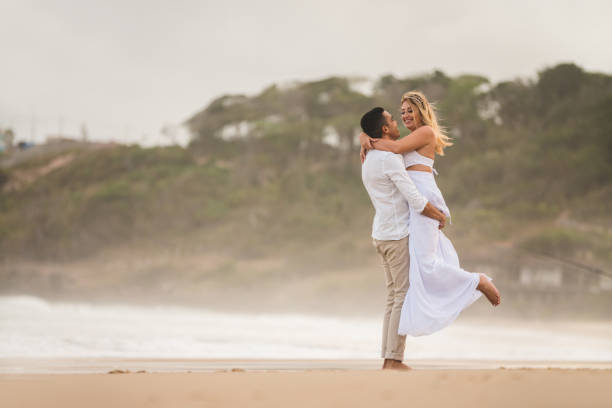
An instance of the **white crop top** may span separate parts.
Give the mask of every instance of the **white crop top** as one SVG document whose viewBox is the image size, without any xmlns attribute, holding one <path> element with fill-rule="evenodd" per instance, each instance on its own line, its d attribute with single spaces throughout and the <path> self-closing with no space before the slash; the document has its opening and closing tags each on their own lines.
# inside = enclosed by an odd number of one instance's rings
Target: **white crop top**
<svg viewBox="0 0 612 408">
<path fill-rule="evenodd" d="M 433 169 L 434 159 L 432 159 L 422 155 L 416 151 L 411 151 L 403 155 L 404 164 L 405 168 L 409 167 L 416 164 L 421 164 L 430 167 L 437 176 L 437 170 Z"/>
</svg>

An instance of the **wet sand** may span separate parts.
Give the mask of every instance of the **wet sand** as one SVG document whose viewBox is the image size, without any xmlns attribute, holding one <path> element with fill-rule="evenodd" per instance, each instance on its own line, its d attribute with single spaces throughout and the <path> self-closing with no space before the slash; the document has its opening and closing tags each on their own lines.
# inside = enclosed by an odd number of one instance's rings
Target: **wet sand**
<svg viewBox="0 0 612 408">
<path fill-rule="evenodd" d="M 394 406 L 463 407 L 487 406 L 504 407 L 612 407 L 612 370 L 609 364 L 593 363 L 556 363 L 557 368 L 539 368 L 541 364 L 508 363 L 501 368 L 500 362 L 489 362 L 489 368 L 480 368 L 472 362 L 435 362 L 411 364 L 415 369 L 407 372 L 378 371 L 378 361 L 253 360 L 249 361 L 214 360 L 184 362 L 153 360 L 147 365 L 145 360 L 115 360 L 113 364 L 99 365 L 101 360 L 81 360 L 90 362 L 90 373 L 74 374 L 55 374 L 5 373 L 0 375 L 0 406 L 5 407 L 149 407 L 389 407 Z M 130 373 L 99 373 L 100 369 L 117 370 Z M 66 361 L 64 372 L 70 372 L 70 361 Z"/>
<path fill-rule="evenodd" d="M 378 359 L 246 359 L 161 359 L 129 358 L 0 358 L 0 375 L 5 374 L 104 374 L 114 370 L 134 372 L 143 371 L 150 373 L 213 373 L 235 369 L 251 372 L 259 372 L 278 371 L 289 372 L 315 370 L 340 370 L 344 371 L 363 370 L 379 370 L 382 360 Z M 612 369 L 612 361 L 564 361 L 504 360 L 476 360 L 464 359 L 452 360 L 430 359 L 411 359 L 404 362 L 416 370 L 444 370 L 451 369 L 460 370 L 493 369 L 545 368 L 568 369 Z"/>
</svg>

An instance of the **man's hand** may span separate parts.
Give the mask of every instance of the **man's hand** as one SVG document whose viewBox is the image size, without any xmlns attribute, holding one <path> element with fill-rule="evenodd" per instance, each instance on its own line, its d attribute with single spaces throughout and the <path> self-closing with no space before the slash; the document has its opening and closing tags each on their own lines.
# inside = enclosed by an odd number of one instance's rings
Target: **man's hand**
<svg viewBox="0 0 612 408">
<path fill-rule="evenodd" d="M 446 217 L 443 213 L 442 218 L 443 216 L 442 220 L 439 220 L 439 229 L 443 229 L 445 226 L 446 221 Z"/>
<path fill-rule="evenodd" d="M 421 214 L 425 216 L 439 221 L 439 229 L 440 229 L 444 228 L 446 221 L 446 216 L 439 210 L 428 202 L 425 207 L 421 213 Z"/>
</svg>

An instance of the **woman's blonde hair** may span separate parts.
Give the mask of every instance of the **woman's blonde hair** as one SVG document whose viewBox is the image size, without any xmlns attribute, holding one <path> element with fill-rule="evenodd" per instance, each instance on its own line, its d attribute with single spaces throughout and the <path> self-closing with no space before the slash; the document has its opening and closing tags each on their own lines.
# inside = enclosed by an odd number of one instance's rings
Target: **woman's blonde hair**
<svg viewBox="0 0 612 408">
<path fill-rule="evenodd" d="M 408 102 L 413 108 L 413 112 L 419 112 L 416 116 L 418 126 L 426 125 L 430 126 L 434 132 L 436 140 L 436 145 L 435 149 L 436 153 L 443 157 L 444 153 L 444 148 L 453 144 L 450 138 L 446 133 L 446 129 L 438 124 L 434 105 L 428 101 L 424 94 L 418 91 L 409 91 L 404 94 L 401 99 L 401 104 Z"/>
</svg>

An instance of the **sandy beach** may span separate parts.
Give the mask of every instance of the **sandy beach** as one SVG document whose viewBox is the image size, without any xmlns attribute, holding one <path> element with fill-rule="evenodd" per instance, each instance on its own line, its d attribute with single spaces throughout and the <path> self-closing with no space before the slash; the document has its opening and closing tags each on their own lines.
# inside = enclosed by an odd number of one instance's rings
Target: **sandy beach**
<svg viewBox="0 0 612 408">
<path fill-rule="evenodd" d="M 92 373 L 84 373 L 85 363 L 81 368 L 82 374 L 58 373 L 58 364 L 51 369 L 57 374 L 6 373 L 0 375 L 0 407 L 181 407 L 390 407 L 394 406 L 463 407 L 485 406 L 508 407 L 612 407 L 612 394 L 609 387 L 612 382 L 612 369 L 607 365 L 582 365 L 573 363 L 559 364 L 546 368 L 538 364 L 520 367 L 521 363 L 503 367 L 499 362 L 480 366 L 473 363 L 458 369 L 459 363 L 447 362 L 416 363 L 413 370 L 406 372 L 392 372 L 376 370 L 376 361 L 328 362 L 253 361 L 249 362 L 227 361 L 210 361 L 208 365 L 196 362 L 145 363 L 132 360 L 119 365 L 124 373 L 100 373 L 101 366 L 91 360 Z M 64 367 L 74 367 L 74 363 L 65 362 Z M 203 371 L 192 371 L 187 369 L 198 367 Z M 184 372 L 171 372 L 173 367 Z M 106 368 L 119 367 L 110 363 Z"/>
</svg>

